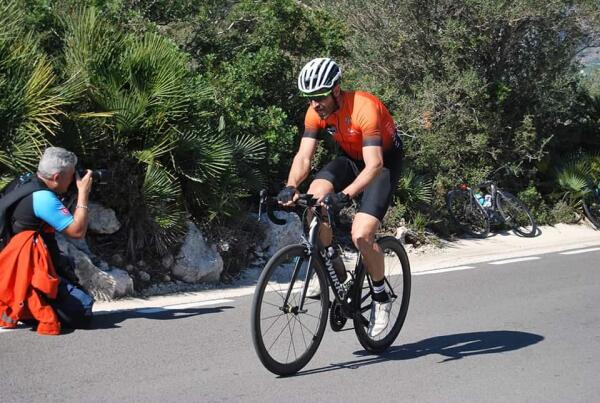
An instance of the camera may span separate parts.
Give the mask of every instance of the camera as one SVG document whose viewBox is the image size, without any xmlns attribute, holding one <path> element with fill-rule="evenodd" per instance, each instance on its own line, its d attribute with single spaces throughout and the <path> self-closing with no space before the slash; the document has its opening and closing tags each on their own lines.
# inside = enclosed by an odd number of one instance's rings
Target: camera
<svg viewBox="0 0 600 403">
<path fill-rule="evenodd" d="M 106 184 L 110 181 L 112 177 L 112 173 L 110 170 L 106 169 L 94 169 L 96 170 L 92 170 L 92 172 L 91 176 L 94 183 L 99 184 Z M 82 169 L 78 169 L 77 171 L 80 177 L 82 177 L 86 174 L 86 170 Z"/>
</svg>

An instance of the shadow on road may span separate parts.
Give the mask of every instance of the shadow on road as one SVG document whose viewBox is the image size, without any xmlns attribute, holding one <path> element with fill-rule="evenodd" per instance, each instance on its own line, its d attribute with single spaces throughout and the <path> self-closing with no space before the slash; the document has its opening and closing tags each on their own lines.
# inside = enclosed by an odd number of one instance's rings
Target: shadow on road
<svg viewBox="0 0 600 403">
<path fill-rule="evenodd" d="M 446 357 L 440 363 L 456 360 L 475 355 L 501 353 L 527 347 L 541 341 L 545 338 L 539 335 L 525 332 L 502 330 L 504 331 L 491 331 L 464 333 L 433 337 L 415 343 L 398 346 L 393 346 L 384 353 L 377 355 L 373 355 L 363 350 L 353 353 L 363 358 L 356 360 L 340 363 L 335 363 L 328 366 L 300 372 L 298 375 L 307 375 L 341 369 L 355 369 L 368 365 L 395 360 L 409 360 L 432 354 L 436 354 Z"/>
<path fill-rule="evenodd" d="M 194 316 L 224 312 L 224 310 L 234 308 L 231 306 L 220 306 L 218 307 L 197 308 L 175 309 L 152 308 L 133 310 L 128 310 L 102 313 L 94 316 L 91 326 L 89 330 L 119 328 L 118 324 L 126 320 L 142 318 L 156 320 L 165 320 L 182 319 Z"/>
</svg>

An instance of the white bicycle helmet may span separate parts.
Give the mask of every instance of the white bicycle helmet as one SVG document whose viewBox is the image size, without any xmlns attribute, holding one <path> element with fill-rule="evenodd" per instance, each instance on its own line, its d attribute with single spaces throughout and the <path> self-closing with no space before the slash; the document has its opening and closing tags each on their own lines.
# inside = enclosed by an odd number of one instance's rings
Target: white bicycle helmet
<svg viewBox="0 0 600 403">
<path fill-rule="evenodd" d="M 298 89 L 305 95 L 316 95 L 328 93 L 338 81 L 341 77 L 341 69 L 336 63 L 336 62 L 329 58 L 316 58 L 307 63 L 302 69 L 298 78 Z"/>
</svg>

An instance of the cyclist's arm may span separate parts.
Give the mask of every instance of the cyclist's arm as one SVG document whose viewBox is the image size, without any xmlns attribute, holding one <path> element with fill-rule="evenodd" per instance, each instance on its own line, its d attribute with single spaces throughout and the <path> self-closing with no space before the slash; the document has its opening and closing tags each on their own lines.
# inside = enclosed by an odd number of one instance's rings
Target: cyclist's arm
<svg viewBox="0 0 600 403">
<path fill-rule="evenodd" d="M 311 162 L 316 150 L 319 141 L 316 136 L 308 135 L 306 132 L 301 141 L 299 149 L 293 160 L 287 182 L 287 186 L 293 186 L 297 188 L 309 175 L 311 166 Z"/>
<path fill-rule="evenodd" d="M 351 184 L 345 188 L 342 192 L 349 195 L 351 199 L 358 196 L 381 171 L 383 167 L 383 154 L 380 136 L 369 136 L 374 138 L 367 141 L 363 142 L 363 146 L 362 151 L 365 167 Z"/>
</svg>

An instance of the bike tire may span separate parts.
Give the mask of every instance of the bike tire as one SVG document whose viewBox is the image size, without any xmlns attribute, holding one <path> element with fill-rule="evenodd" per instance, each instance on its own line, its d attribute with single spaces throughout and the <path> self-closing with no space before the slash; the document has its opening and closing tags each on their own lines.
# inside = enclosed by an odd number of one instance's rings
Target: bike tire
<svg viewBox="0 0 600 403">
<path fill-rule="evenodd" d="M 598 229 L 600 229 L 600 194 L 593 191 L 584 196 L 583 201 L 583 208 L 586 216 L 589 221 Z"/>
<path fill-rule="evenodd" d="M 296 373 L 308 363 L 315 353 L 322 339 L 328 319 L 329 291 L 324 271 L 319 259 L 312 259 L 313 270 L 317 275 L 313 277 L 318 279 L 321 291 L 320 299 L 311 299 L 305 298 L 304 305 L 305 312 L 293 312 L 293 307 L 299 307 L 308 269 L 309 255 L 308 248 L 300 243 L 281 248 L 266 264 L 257 283 L 251 310 L 251 329 L 254 347 L 259 358 L 266 368 L 277 375 L 286 376 Z M 287 311 L 283 305 L 287 291 L 291 288 Z M 292 285 L 293 271 L 297 265 L 300 273 Z"/>
<path fill-rule="evenodd" d="M 478 201 L 473 197 L 469 191 L 456 189 L 451 191 L 447 194 L 446 203 L 450 218 L 464 231 L 474 237 L 481 238 L 486 238 L 490 229 L 490 222 L 488 214 Z"/>
<path fill-rule="evenodd" d="M 405 321 L 409 306 L 411 285 L 411 275 L 408 257 L 400 241 L 393 236 L 380 238 L 377 243 L 385 255 L 385 268 L 386 288 L 393 302 L 388 326 L 383 333 L 372 339 L 368 334 L 369 315 L 372 301 L 371 280 L 365 269 L 361 269 L 357 275 L 354 290 L 354 303 L 358 306 L 353 319 L 355 332 L 360 343 L 366 350 L 372 353 L 380 353 L 386 350 L 396 339 Z"/>
<path fill-rule="evenodd" d="M 497 194 L 497 206 L 500 213 L 504 220 L 512 229 L 516 233 L 525 237 L 532 237 L 536 235 L 537 229 L 537 224 L 531 213 L 525 205 L 514 195 L 508 192 L 499 190 Z"/>
</svg>

